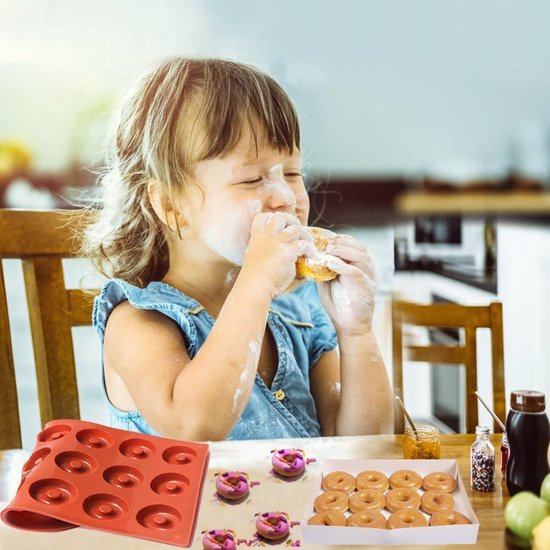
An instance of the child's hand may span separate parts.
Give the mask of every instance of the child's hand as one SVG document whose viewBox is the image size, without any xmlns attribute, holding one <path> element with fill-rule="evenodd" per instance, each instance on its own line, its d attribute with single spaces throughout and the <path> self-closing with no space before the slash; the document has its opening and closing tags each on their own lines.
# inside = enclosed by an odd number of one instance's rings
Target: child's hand
<svg viewBox="0 0 550 550">
<path fill-rule="evenodd" d="M 372 320 L 374 312 L 375 292 L 375 279 L 373 263 L 366 247 L 351 235 L 338 234 L 336 238 L 328 244 L 326 252 L 336 257 L 328 259 L 327 266 L 337 273 L 338 277 L 330 281 L 317 283 L 321 302 L 329 315 L 337 331 L 344 335 L 357 335 L 372 331 Z"/>
<path fill-rule="evenodd" d="M 252 223 L 250 240 L 244 258 L 241 274 L 247 274 L 264 282 L 273 298 L 286 290 L 296 276 L 296 261 L 299 256 L 306 254 L 315 254 L 315 249 L 312 236 L 295 216 L 281 212 L 264 212 L 256 215 Z"/>
</svg>

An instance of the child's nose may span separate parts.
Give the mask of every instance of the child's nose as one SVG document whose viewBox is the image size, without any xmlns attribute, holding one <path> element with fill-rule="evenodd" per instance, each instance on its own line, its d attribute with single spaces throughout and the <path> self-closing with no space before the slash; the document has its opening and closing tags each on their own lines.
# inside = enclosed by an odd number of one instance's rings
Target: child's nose
<svg viewBox="0 0 550 550">
<path fill-rule="evenodd" d="M 296 196 L 294 192 L 283 178 L 281 181 L 276 182 L 269 182 L 268 187 L 269 193 L 268 202 L 270 207 L 274 209 L 283 207 L 286 208 L 290 207 L 294 209 L 296 208 L 297 202 Z"/>
</svg>

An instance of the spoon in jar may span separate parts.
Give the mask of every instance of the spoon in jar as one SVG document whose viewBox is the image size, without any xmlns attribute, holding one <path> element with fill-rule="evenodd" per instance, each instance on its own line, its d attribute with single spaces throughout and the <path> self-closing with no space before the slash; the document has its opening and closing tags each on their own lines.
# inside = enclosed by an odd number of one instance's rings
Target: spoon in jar
<svg viewBox="0 0 550 550">
<path fill-rule="evenodd" d="M 421 441 L 420 440 L 416 426 L 414 424 L 403 403 L 399 396 L 395 396 L 396 401 L 400 407 L 403 413 L 410 425 L 415 435 L 417 441 Z"/>
<path fill-rule="evenodd" d="M 504 433 L 506 432 L 506 427 L 503 423 L 494 412 L 489 407 L 481 397 L 478 391 L 475 391 L 475 394 L 478 399 L 483 405 L 489 413 L 499 425 Z"/>
</svg>

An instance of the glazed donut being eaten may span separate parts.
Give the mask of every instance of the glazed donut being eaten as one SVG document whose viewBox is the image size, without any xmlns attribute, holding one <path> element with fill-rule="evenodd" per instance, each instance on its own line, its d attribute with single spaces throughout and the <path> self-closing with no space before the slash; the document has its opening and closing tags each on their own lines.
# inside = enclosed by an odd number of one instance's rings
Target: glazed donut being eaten
<svg viewBox="0 0 550 550">
<path fill-rule="evenodd" d="M 385 496 L 379 491 L 367 489 L 356 492 L 354 492 L 349 499 L 349 509 L 353 512 L 357 512 L 365 510 L 376 511 L 382 510 L 386 504 Z"/>
<path fill-rule="evenodd" d="M 393 513 L 387 520 L 387 529 L 395 529 L 417 527 L 427 527 L 428 523 L 424 516 L 417 510 L 405 509 L 400 509 Z"/>
<path fill-rule="evenodd" d="M 334 471 L 324 476 L 322 482 L 322 488 L 327 491 L 342 491 L 348 494 L 355 490 L 356 484 L 355 477 L 348 473 L 341 471 Z"/>
<path fill-rule="evenodd" d="M 346 518 L 343 513 L 334 511 L 326 511 L 328 512 L 318 513 L 311 517 L 308 521 L 308 525 L 340 526 L 346 526 Z"/>
<path fill-rule="evenodd" d="M 386 495 L 386 508 L 391 512 L 403 509 L 418 509 L 420 505 L 420 497 L 415 490 L 406 488 L 391 489 Z"/>
<path fill-rule="evenodd" d="M 336 234 L 328 230 L 315 227 L 307 227 L 307 229 L 314 239 L 314 243 L 317 253 L 313 256 L 301 256 L 297 259 L 296 266 L 296 273 L 298 278 L 306 278 L 315 281 L 329 281 L 336 278 L 337 274 L 327 266 L 327 260 L 332 256 L 325 252 L 328 243 L 336 237 Z"/>
<path fill-rule="evenodd" d="M 348 496 L 345 492 L 339 491 L 328 491 L 321 494 L 314 499 L 314 510 L 320 513 L 331 511 L 342 512 L 348 510 Z"/>
<path fill-rule="evenodd" d="M 347 518 L 347 526 L 356 527 L 375 528 L 386 529 L 386 519 L 380 512 L 371 510 L 363 510 L 353 514 Z"/>
<path fill-rule="evenodd" d="M 426 491 L 433 490 L 445 492 L 449 493 L 455 490 L 457 485 L 456 481 L 453 477 L 448 474 L 444 472 L 434 472 L 424 477 L 422 482 L 422 486 Z"/>
<path fill-rule="evenodd" d="M 430 519 L 430 526 L 451 525 L 470 524 L 471 522 L 467 517 L 460 513 L 455 511 L 441 511 L 433 514 Z"/>
<path fill-rule="evenodd" d="M 421 509 L 430 515 L 441 511 L 451 511 L 454 506 L 454 498 L 448 493 L 441 491 L 429 490 L 424 493 L 421 498 Z"/>
</svg>

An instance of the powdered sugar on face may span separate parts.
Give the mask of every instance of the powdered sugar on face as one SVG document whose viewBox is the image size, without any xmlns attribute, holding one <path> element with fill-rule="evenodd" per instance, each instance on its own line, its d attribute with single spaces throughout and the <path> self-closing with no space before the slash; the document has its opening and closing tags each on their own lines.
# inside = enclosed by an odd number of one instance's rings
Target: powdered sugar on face
<svg viewBox="0 0 550 550">
<path fill-rule="evenodd" d="M 226 211 L 219 213 L 216 220 L 211 220 L 207 225 L 203 227 L 201 233 L 204 240 L 211 249 L 222 257 L 237 265 L 242 265 L 244 257 L 250 237 L 252 221 L 255 215 L 261 212 L 262 208 L 262 204 L 260 200 L 255 199 L 247 201 L 242 209 L 236 210 L 228 208 Z"/>
</svg>

